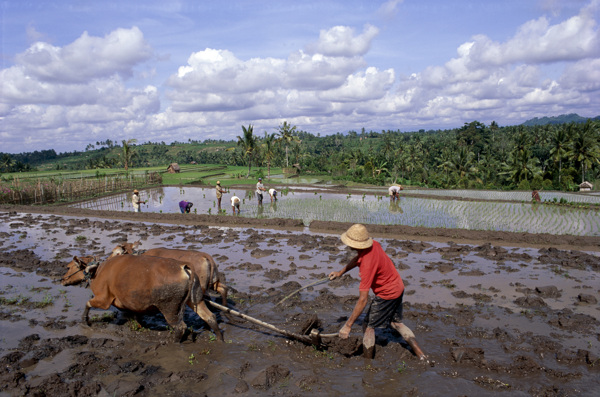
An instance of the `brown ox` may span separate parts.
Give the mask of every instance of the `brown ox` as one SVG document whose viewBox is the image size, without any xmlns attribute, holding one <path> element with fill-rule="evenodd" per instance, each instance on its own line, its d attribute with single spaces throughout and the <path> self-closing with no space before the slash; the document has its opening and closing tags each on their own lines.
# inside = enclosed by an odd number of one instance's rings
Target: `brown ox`
<svg viewBox="0 0 600 397">
<path fill-rule="evenodd" d="M 94 297 L 87 302 L 82 319 L 89 325 L 89 311 L 92 307 L 106 310 L 111 306 L 136 313 L 150 313 L 160 311 L 169 325 L 176 331 L 176 336 L 180 339 L 184 336 L 186 328 L 183 318 L 186 304 L 192 308 L 203 320 L 207 322 L 219 339 L 224 340 L 218 327 L 215 315 L 207 308 L 203 299 L 204 293 L 197 275 L 189 265 L 173 259 L 148 256 L 125 255 L 108 259 L 100 265 L 92 264 L 93 257 L 74 258 L 68 265 L 68 270 L 62 280 L 62 285 L 70 285 L 82 282 L 90 275 L 90 285 Z"/>
<path fill-rule="evenodd" d="M 198 276 L 202 287 L 204 291 L 213 290 L 221 295 L 223 305 L 227 305 L 227 296 L 228 288 L 220 279 L 216 263 L 211 255 L 200 251 L 160 248 L 153 248 L 140 254 L 173 259 L 188 263 L 193 267 L 194 271 Z M 120 244 L 115 247 L 112 252 L 111 257 L 118 255 L 129 254 L 133 254 L 141 244 L 138 240 L 137 242 Z"/>
</svg>

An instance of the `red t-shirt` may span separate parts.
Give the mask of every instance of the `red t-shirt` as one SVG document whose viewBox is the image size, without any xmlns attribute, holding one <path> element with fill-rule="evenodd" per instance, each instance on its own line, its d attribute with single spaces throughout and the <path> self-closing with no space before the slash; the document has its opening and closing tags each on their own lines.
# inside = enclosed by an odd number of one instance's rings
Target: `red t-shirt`
<svg viewBox="0 0 600 397">
<path fill-rule="evenodd" d="M 378 242 L 374 241 L 371 248 L 360 251 L 358 259 L 359 272 L 361 280 L 359 288 L 360 291 L 368 291 L 372 288 L 374 295 L 387 300 L 399 298 L 404 290 L 404 284 L 399 274 L 392 261 L 382 248 Z"/>
</svg>

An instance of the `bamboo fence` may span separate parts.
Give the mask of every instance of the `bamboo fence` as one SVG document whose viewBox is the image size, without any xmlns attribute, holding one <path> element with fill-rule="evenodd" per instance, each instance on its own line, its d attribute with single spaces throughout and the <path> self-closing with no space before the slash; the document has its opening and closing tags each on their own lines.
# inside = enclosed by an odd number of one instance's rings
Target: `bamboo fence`
<svg viewBox="0 0 600 397">
<path fill-rule="evenodd" d="M 162 183 L 162 176 L 157 171 L 145 174 L 137 174 L 106 176 L 98 178 L 94 176 L 86 178 L 74 179 L 62 179 L 58 181 L 51 179 L 39 179 L 35 181 L 23 181 L 17 178 L 9 183 L 0 182 L 0 204 L 10 204 L 33 205 L 47 204 L 59 202 L 69 202 L 112 193 Z"/>
</svg>

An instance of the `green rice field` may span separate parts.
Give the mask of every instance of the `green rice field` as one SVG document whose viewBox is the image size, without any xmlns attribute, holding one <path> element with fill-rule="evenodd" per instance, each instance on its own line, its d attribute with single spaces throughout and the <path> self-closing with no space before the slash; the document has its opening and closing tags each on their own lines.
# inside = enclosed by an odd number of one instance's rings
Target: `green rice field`
<svg viewBox="0 0 600 397">
<path fill-rule="evenodd" d="M 314 220 L 348 222 L 370 224 L 415 226 L 435 228 L 451 228 L 475 230 L 520 232 L 565 235 L 600 236 L 600 214 L 597 210 L 518 202 L 467 201 L 427 198 L 403 197 L 396 203 L 390 203 L 388 196 L 366 193 L 361 195 L 351 194 L 307 192 L 290 192 L 272 203 L 266 193 L 263 205 L 259 206 L 252 190 L 234 190 L 225 195 L 222 202 L 222 214 L 231 215 L 230 197 L 235 194 L 242 199 L 240 216 L 261 218 L 283 218 L 302 219 L 306 226 Z M 178 202 L 184 200 L 194 202 L 192 213 L 212 214 L 219 216 L 214 189 L 193 187 L 162 187 L 141 191 L 142 199 L 148 201 L 141 211 L 154 212 L 179 212 Z M 123 194 L 80 203 L 75 207 L 105 210 L 132 211 L 129 194 Z"/>
</svg>

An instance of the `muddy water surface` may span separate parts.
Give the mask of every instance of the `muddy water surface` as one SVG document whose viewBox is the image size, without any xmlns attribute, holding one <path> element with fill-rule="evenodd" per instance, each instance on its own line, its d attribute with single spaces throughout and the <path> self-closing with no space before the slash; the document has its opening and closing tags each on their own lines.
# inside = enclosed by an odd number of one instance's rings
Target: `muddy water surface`
<svg viewBox="0 0 600 397">
<path fill-rule="evenodd" d="M 399 269 L 406 285 L 405 322 L 415 333 L 430 362 L 419 362 L 399 335 L 389 330 L 378 330 L 376 356 L 372 361 L 361 356 L 360 324 L 355 325 L 350 341 L 340 344 L 338 339 L 325 340 L 320 348 L 290 340 L 238 318 L 217 315 L 226 343 L 217 343 L 208 326 L 188 309 L 185 320 L 194 332 L 184 343 L 174 342 L 161 315 L 145 316 L 139 322 L 115 309 L 91 311 L 94 321 L 90 328 L 81 324 L 82 308 L 92 292 L 84 287 L 62 287 L 58 281 L 73 255 L 96 255 L 105 257 L 118 242 L 141 240 L 143 249 L 158 247 L 197 249 L 213 255 L 230 290 L 229 306 L 284 329 L 298 333 L 311 315 L 317 315 L 322 333 L 337 332 L 351 311 L 357 295 L 358 275 L 356 270 L 335 281 L 306 289 L 277 305 L 290 292 L 318 280 L 347 263 L 353 255 L 341 244 L 338 235 L 270 229 L 164 225 L 138 222 L 0 212 L 0 362 L 0 393 L 7 395 L 266 395 L 518 395 L 593 395 L 600 387 L 599 280 L 600 258 L 593 252 L 478 244 L 378 239 Z"/>
</svg>

